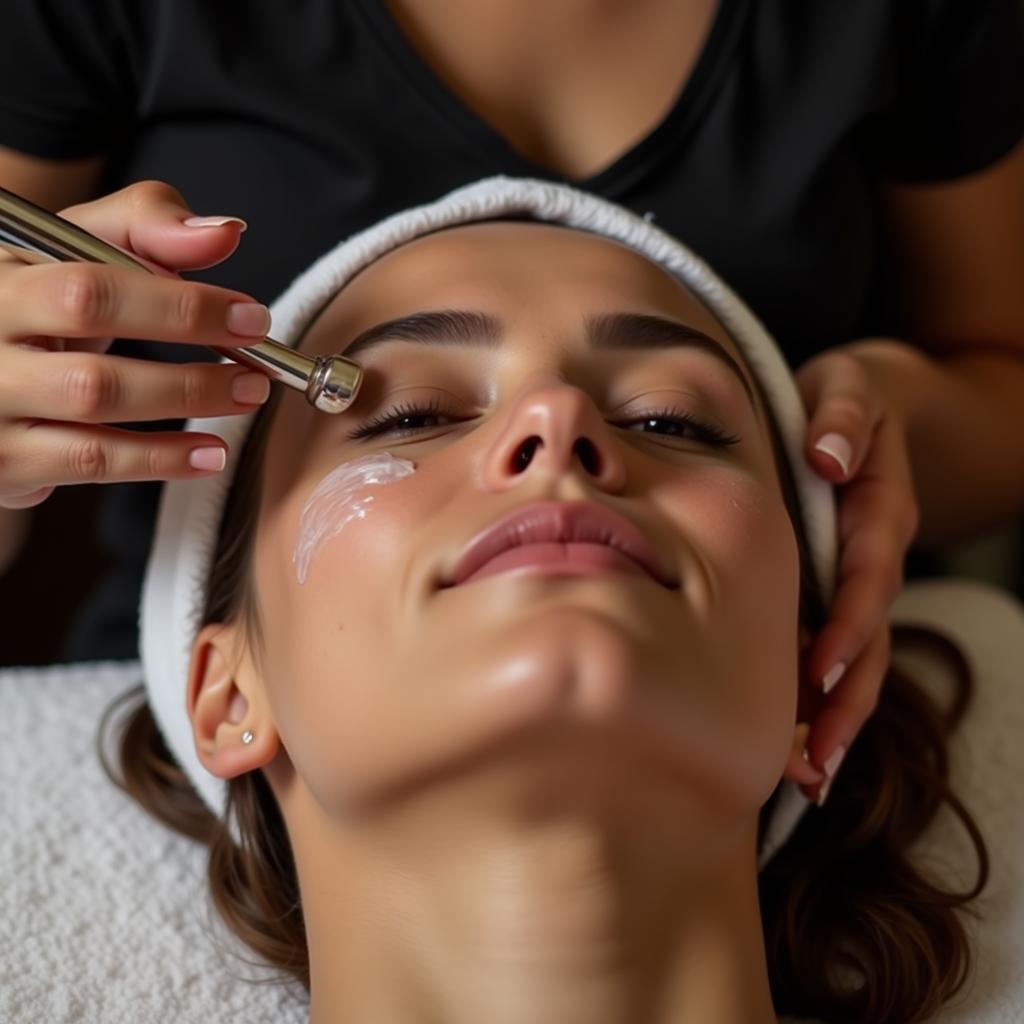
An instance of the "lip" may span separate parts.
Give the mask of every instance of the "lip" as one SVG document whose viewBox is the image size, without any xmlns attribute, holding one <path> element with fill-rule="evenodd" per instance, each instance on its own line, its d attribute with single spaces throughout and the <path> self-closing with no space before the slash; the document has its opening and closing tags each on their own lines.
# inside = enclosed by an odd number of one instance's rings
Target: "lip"
<svg viewBox="0 0 1024 1024">
<path fill-rule="evenodd" d="M 623 555 L 666 589 L 676 590 L 680 586 L 641 530 L 625 517 L 597 503 L 585 501 L 567 502 L 546 501 L 529 503 L 504 516 L 471 539 L 441 586 L 448 587 L 461 585 L 491 561 L 510 549 L 535 545 L 539 563 L 556 563 L 561 570 L 570 570 L 584 561 L 592 568 L 611 568 L 622 559 L 609 551 L 605 559 L 594 549 L 603 546 Z M 519 564 L 532 561 L 525 551 L 523 557 L 511 560 Z M 556 557 L 551 557 L 553 543 L 564 548 Z"/>
</svg>

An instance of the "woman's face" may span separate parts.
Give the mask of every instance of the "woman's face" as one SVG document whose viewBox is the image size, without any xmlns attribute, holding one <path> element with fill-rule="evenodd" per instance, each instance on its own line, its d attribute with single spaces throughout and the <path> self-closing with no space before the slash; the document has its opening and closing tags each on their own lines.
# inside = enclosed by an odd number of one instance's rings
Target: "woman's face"
<svg viewBox="0 0 1024 1024">
<path fill-rule="evenodd" d="M 267 773 L 287 815 L 300 805 L 335 822 L 388 810 L 413 796 L 457 792 L 489 807 L 506 800 L 532 807 L 565 786 L 598 799 L 664 792 L 689 823 L 748 821 L 775 787 L 790 751 L 798 695 L 798 552 L 776 473 L 768 428 L 738 349 L 711 313 L 660 269 L 619 244 L 548 224 L 496 222 L 445 230 L 402 247 L 364 270 L 320 315 L 301 346 L 306 353 L 342 353 L 356 337 L 389 321 L 437 311 L 466 311 L 459 324 L 420 317 L 418 341 L 384 332 L 355 356 L 365 370 L 363 389 L 352 409 L 337 417 L 313 412 L 298 394 L 285 395 L 271 427 L 254 554 L 254 578 L 263 624 L 264 657 L 244 659 L 247 698 L 282 745 Z M 642 571 L 548 574 L 526 566 L 443 587 L 469 540 L 502 516 L 536 501 L 594 503 L 630 521 L 648 540 L 675 589 Z M 373 501 L 316 550 L 301 584 L 294 561 L 303 506 L 322 478 L 342 464 L 385 451 L 416 464 L 412 475 L 358 492 Z M 397 406 L 434 409 L 367 433 L 367 424 Z M 726 445 L 680 421 L 685 414 L 738 442 Z"/>
</svg>

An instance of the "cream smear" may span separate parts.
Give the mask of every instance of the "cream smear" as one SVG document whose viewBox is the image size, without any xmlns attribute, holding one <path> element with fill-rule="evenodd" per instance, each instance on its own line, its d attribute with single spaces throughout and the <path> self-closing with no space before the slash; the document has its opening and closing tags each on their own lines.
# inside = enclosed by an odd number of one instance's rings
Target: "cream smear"
<svg viewBox="0 0 1024 1024">
<path fill-rule="evenodd" d="M 340 465 L 323 477 L 316 486 L 303 506 L 293 559 L 300 584 L 305 582 L 312 559 L 322 545 L 337 534 L 353 519 L 364 519 L 374 496 L 361 494 L 363 488 L 372 485 L 385 485 L 411 475 L 415 469 L 415 463 L 403 458 L 395 458 L 388 451 L 365 456 Z"/>
</svg>

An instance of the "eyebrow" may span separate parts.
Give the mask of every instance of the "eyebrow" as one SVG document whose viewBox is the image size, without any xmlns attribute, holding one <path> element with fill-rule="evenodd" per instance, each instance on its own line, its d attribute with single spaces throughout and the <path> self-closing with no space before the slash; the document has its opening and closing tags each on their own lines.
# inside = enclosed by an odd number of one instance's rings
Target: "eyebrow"
<svg viewBox="0 0 1024 1024">
<path fill-rule="evenodd" d="M 691 326 L 664 317 L 626 312 L 589 315 L 585 320 L 588 346 L 595 350 L 694 348 L 707 352 L 728 367 L 741 383 L 753 408 L 759 408 L 754 392 L 741 366 L 718 340 Z M 504 332 L 502 323 L 492 315 L 477 311 L 447 309 L 434 311 L 423 311 L 377 324 L 360 333 L 340 354 L 350 358 L 387 342 L 400 341 L 428 344 L 497 348 L 501 346 Z"/>
</svg>

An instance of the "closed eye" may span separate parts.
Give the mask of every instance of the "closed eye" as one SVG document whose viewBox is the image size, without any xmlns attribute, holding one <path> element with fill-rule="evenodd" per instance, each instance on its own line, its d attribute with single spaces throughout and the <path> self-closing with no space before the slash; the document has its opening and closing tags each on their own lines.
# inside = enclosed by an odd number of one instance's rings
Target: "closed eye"
<svg viewBox="0 0 1024 1024">
<path fill-rule="evenodd" d="M 683 437 L 682 431 L 677 430 L 679 426 L 696 434 L 696 439 L 716 447 L 724 447 L 736 444 L 742 439 L 737 435 L 729 435 L 718 428 L 701 420 L 684 410 L 671 408 L 647 411 L 631 419 L 615 423 L 616 427 L 623 424 L 641 423 L 646 427 L 660 422 L 672 424 L 677 432 L 669 432 L 668 436 Z M 653 429 L 653 433 L 662 433 Z"/>
<path fill-rule="evenodd" d="M 348 438 L 357 439 L 373 437 L 386 434 L 401 436 L 430 428 L 425 426 L 399 428 L 398 425 L 404 421 L 422 418 L 445 418 L 439 398 L 435 397 L 426 403 L 407 403 L 398 405 L 368 419 L 347 434 Z"/>
<path fill-rule="evenodd" d="M 701 420 L 684 410 L 670 407 L 646 411 L 628 419 L 613 422 L 614 426 L 628 428 L 635 424 L 641 424 L 641 432 L 698 441 L 716 447 L 726 447 L 737 443 L 742 439 L 737 435 L 729 435 L 718 428 Z M 422 419 L 458 419 L 442 411 L 440 399 L 434 398 L 426 403 L 409 403 L 398 405 L 365 421 L 346 435 L 352 439 L 362 439 L 385 435 L 403 437 L 443 425 L 439 423 L 412 425 L 411 421 Z M 669 430 L 657 430 L 655 424 L 669 424 Z"/>
</svg>

